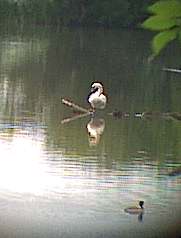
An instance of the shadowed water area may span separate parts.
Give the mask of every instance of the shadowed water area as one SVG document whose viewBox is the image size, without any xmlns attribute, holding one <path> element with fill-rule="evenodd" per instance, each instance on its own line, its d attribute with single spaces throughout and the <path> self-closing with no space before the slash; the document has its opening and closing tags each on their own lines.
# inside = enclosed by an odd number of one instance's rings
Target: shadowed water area
<svg viewBox="0 0 181 238">
<path fill-rule="evenodd" d="M 177 44 L 167 48 L 157 60 L 148 63 L 150 36 L 146 33 L 141 31 L 80 29 L 69 30 L 65 29 L 61 32 L 37 28 L 33 30 L 16 32 L 1 29 L 0 42 L 0 231 L 1 237 L 22 238 L 29 237 L 98 238 L 137 237 L 180 237 L 181 204 L 181 123 L 180 119 L 181 81 L 181 75 L 162 71 L 163 67 L 180 67 L 180 59 L 181 51 Z M 90 115 L 70 121 L 61 121 L 76 115 L 71 108 L 61 103 L 61 98 L 67 98 L 84 107 L 90 108 L 86 100 L 92 81 L 101 81 L 108 96 L 107 108 L 92 119 Z M 144 200 L 144 214 L 133 215 L 125 213 L 124 208 L 134 205 L 138 205 L 139 200 Z M 93 137 L 87 130 L 88 125 L 98 126 L 99 132 L 93 131 Z M 111 112 L 120 112 L 115 115 Z"/>
</svg>

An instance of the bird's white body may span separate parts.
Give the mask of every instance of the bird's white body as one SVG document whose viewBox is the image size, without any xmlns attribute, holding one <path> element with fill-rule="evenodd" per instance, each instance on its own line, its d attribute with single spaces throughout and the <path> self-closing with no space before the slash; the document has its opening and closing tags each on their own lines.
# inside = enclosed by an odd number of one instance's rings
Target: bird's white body
<svg viewBox="0 0 181 238">
<path fill-rule="evenodd" d="M 106 105 L 107 101 L 107 99 L 105 95 L 103 93 L 103 87 L 101 83 L 93 83 L 91 88 L 91 92 L 88 98 L 88 102 L 90 103 L 92 108 L 95 109 L 104 109 Z"/>
</svg>

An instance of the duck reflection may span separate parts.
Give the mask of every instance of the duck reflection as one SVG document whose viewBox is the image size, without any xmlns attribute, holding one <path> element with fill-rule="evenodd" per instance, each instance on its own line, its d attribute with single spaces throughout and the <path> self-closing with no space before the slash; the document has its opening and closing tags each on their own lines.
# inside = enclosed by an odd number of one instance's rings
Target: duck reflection
<svg viewBox="0 0 181 238">
<path fill-rule="evenodd" d="M 89 141 L 89 145 L 91 146 L 95 146 L 99 144 L 102 133 L 103 134 L 105 127 L 105 120 L 102 118 L 96 118 L 94 117 L 88 122 L 87 127 Z"/>
<path fill-rule="evenodd" d="M 138 215 L 138 221 L 141 222 L 143 221 L 143 217 L 144 213 L 143 211 L 139 213 L 141 214 Z"/>
</svg>

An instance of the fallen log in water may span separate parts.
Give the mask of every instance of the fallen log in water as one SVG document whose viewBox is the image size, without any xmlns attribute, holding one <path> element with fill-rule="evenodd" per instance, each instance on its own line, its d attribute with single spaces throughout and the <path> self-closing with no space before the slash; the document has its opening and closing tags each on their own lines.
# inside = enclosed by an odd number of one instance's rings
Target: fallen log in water
<svg viewBox="0 0 181 238">
<path fill-rule="evenodd" d="M 128 117 L 130 117 L 130 113 L 126 112 L 123 112 L 121 111 L 116 110 L 107 114 L 118 119 L 130 118 Z"/>
<path fill-rule="evenodd" d="M 130 113 L 117 110 L 107 114 L 117 119 L 124 119 L 132 117 L 136 118 L 145 119 L 159 119 L 172 120 L 174 119 L 178 121 L 181 121 L 181 113 L 177 112 L 159 112 L 155 111 L 145 112 L 138 112 L 130 114 Z"/>
<path fill-rule="evenodd" d="M 152 111 L 154 112 L 147 112 L 133 113 L 132 116 L 136 117 L 134 118 L 148 119 L 159 118 L 170 119 L 174 119 L 180 121 L 181 121 L 181 113 L 177 112 L 170 112 L 164 113 L 160 112 L 156 112 Z M 62 124 L 75 120 L 79 118 L 87 116 L 92 114 L 94 112 L 90 110 L 92 109 L 87 109 L 80 106 L 67 99 L 62 98 L 62 103 L 72 108 L 79 115 L 75 115 L 72 117 L 62 120 Z M 123 119 L 130 118 L 131 114 L 128 112 L 119 111 L 117 109 L 113 111 L 106 114 L 109 115 L 110 115 L 115 118 L 119 119 Z"/>
</svg>

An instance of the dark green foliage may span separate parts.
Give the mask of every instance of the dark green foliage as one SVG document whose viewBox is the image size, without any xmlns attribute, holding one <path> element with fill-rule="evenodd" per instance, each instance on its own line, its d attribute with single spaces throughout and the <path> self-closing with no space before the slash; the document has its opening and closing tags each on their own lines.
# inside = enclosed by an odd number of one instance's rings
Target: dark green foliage
<svg viewBox="0 0 181 238">
<path fill-rule="evenodd" d="M 112 0 L 114 1 L 106 0 L 0 0 L 0 21 L 2 22 L 12 20 L 22 24 L 26 23 L 45 24 L 64 25 L 68 26 L 75 25 L 73 26 L 80 25 L 84 26 L 89 25 L 111 27 L 115 26 L 118 27 L 122 27 L 135 26 L 145 18 L 146 9 L 150 3 L 154 3 L 154 0 Z"/>
</svg>

